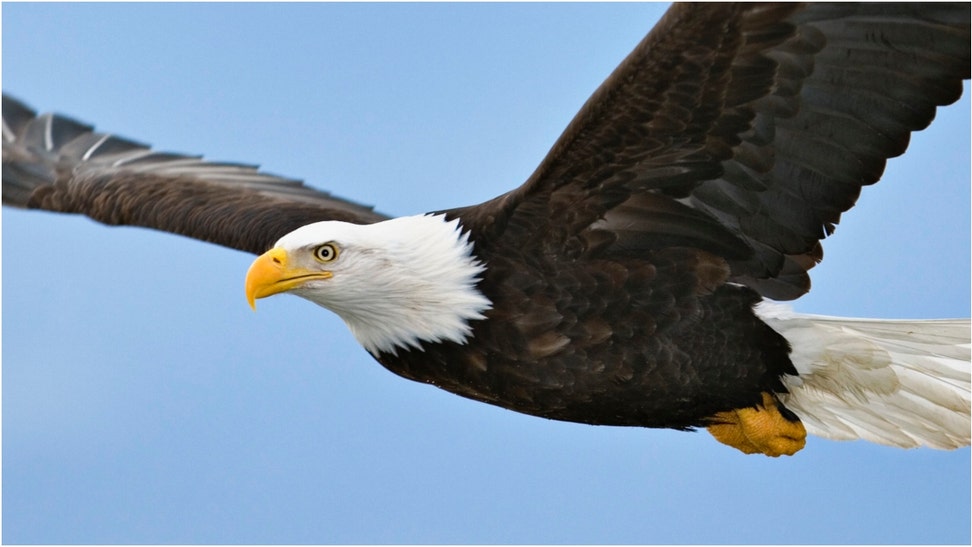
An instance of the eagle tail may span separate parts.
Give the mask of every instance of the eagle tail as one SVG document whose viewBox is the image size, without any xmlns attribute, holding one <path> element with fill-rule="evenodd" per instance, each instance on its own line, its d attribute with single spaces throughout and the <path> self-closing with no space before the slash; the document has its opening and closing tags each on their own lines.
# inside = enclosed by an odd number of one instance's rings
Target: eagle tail
<svg viewBox="0 0 972 547">
<path fill-rule="evenodd" d="M 800 375 L 783 378 L 789 393 L 779 395 L 781 402 L 800 417 L 810 434 L 837 440 L 862 439 L 881 444 L 908 448 L 922 446 L 940 449 L 952 449 L 970 445 L 972 405 L 970 401 L 970 358 L 972 338 L 969 319 L 945 320 L 881 320 L 844 318 L 798 314 L 781 305 L 763 302 L 756 310 L 760 317 L 787 339 L 792 347 L 791 358 Z"/>
</svg>

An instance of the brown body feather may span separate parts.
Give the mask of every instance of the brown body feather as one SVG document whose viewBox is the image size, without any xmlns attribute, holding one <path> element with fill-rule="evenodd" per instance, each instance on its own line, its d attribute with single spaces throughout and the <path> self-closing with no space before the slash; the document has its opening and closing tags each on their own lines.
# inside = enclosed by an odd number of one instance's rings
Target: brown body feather
<svg viewBox="0 0 972 547">
<path fill-rule="evenodd" d="M 473 334 L 465 344 L 447 343 L 425 345 L 424 349 L 380 355 L 377 359 L 392 372 L 478 400 L 542 417 L 593 424 L 681 428 L 704 425 L 717 411 L 755 405 L 763 391 L 785 392 L 780 376 L 797 373 L 789 359 L 786 340 L 752 315 L 752 307 L 760 298 L 752 289 L 724 285 L 729 272 L 723 260 L 701 250 L 671 247 L 633 259 L 602 254 L 577 258 L 543 257 L 531 250 L 505 247 L 485 257 L 489 264 L 479 289 L 498 306 L 485 313 L 487 319 L 473 323 Z"/>
</svg>

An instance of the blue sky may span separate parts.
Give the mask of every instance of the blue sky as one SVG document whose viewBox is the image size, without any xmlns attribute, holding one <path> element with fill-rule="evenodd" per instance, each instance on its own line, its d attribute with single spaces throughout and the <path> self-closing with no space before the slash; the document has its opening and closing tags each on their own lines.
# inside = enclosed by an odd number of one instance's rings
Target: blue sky
<svg viewBox="0 0 972 547">
<path fill-rule="evenodd" d="M 970 451 L 900 450 L 863 443 L 811 439 L 805 451 L 788 460 L 744 456 L 701 433 L 582 426 L 533 418 L 467 400 L 393 376 L 369 358 L 336 317 L 293 296 L 262 301 L 255 315 L 245 304 L 242 283 L 250 255 L 149 230 L 105 227 L 82 218 L 3 209 L 3 540 L 7 543 L 407 542 L 682 543 L 968 543 L 970 539 Z M 255 163 L 397 215 L 481 202 L 517 185 L 527 177 L 586 98 L 651 27 L 665 6 L 653 4 L 393 4 L 169 4 L 3 4 L 3 88 L 41 110 L 56 110 L 163 149 Z M 970 297 L 969 103 L 967 95 L 913 140 L 908 154 L 890 162 L 884 181 L 868 189 L 825 246 L 825 261 L 813 271 L 814 290 L 795 305 L 800 312 L 888 318 L 968 317 Z"/>
</svg>

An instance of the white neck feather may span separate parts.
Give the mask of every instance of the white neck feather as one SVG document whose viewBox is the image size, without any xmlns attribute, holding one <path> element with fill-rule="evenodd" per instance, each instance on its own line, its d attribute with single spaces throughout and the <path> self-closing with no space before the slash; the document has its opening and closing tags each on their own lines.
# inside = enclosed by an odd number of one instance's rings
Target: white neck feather
<svg viewBox="0 0 972 547">
<path fill-rule="evenodd" d="M 475 287 L 485 266 L 472 255 L 472 244 L 457 220 L 447 221 L 443 215 L 423 215 L 398 218 L 370 225 L 359 225 L 330 221 L 305 226 L 282 239 L 281 244 L 294 237 L 297 241 L 336 242 L 340 249 L 339 259 L 333 263 L 334 277 L 324 282 L 293 290 L 296 294 L 334 311 L 345 321 L 358 341 L 372 354 L 387 353 L 396 354 L 399 349 L 421 349 L 423 342 L 465 342 L 471 331 L 470 321 L 484 318 L 483 312 L 491 308 L 491 302 Z"/>
</svg>

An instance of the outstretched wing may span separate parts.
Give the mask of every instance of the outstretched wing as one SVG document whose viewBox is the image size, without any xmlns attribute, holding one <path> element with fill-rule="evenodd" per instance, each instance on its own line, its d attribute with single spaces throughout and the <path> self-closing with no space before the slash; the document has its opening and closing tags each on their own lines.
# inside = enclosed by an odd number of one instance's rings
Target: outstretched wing
<svg viewBox="0 0 972 547">
<path fill-rule="evenodd" d="M 300 181 L 263 173 L 253 166 L 205 161 L 199 157 L 152 151 L 148 146 L 108 134 L 94 132 L 92 127 L 56 114 L 38 115 L 22 103 L 3 95 L 3 204 L 12 206 L 86 215 L 105 224 L 142 226 L 175 233 L 253 253 L 262 253 L 283 235 L 303 225 L 320 220 L 339 220 L 367 224 L 388 218 L 367 207 L 303 185 Z"/>
<path fill-rule="evenodd" d="M 822 257 L 820 240 L 832 233 L 843 212 L 853 207 L 862 187 L 880 179 L 887 159 L 904 153 L 912 132 L 925 128 L 934 118 L 936 107 L 957 101 L 970 67 L 970 4 L 714 4 L 674 5 L 650 33 L 589 99 L 524 186 L 462 214 L 499 233 L 526 229 L 547 236 L 541 243 L 568 252 L 639 252 L 665 245 L 688 245 L 718 253 L 729 261 L 733 281 L 745 283 L 771 299 L 794 299 L 809 290 L 809 271 Z"/>
</svg>

